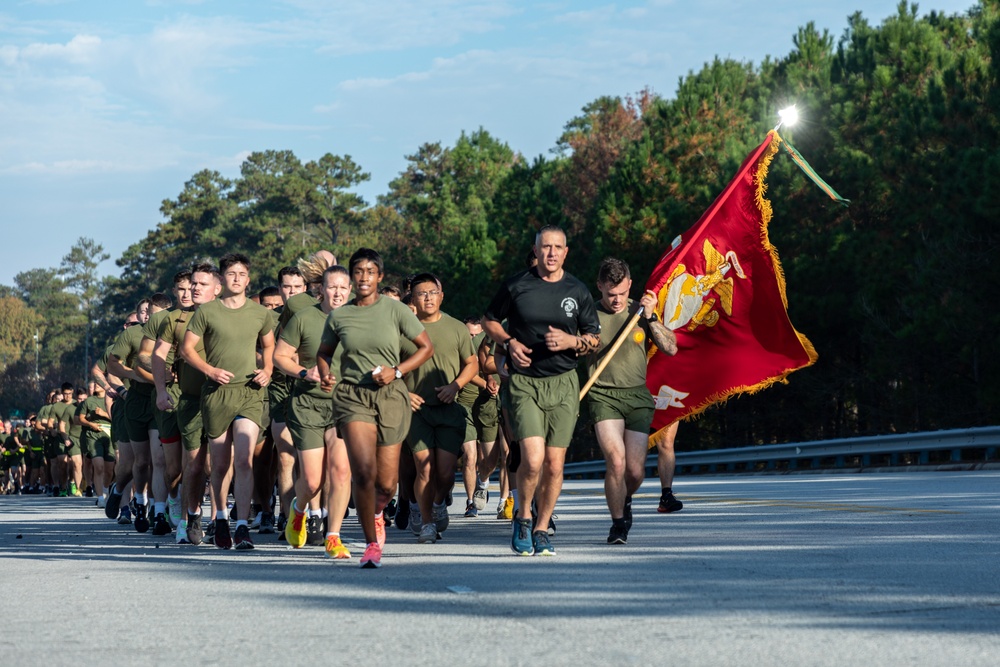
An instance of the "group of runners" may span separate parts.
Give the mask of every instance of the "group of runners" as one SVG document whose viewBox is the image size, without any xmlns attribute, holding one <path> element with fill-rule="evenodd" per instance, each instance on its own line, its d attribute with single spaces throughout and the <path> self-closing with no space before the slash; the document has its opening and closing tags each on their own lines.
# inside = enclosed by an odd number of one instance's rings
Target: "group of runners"
<svg viewBox="0 0 1000 667">
<path fill-rule="evenodd" d="M 227 254 L 215 265 L 202 262 L 174 275 L 172 297 L 159 292 L 141 301 L 94 367 L 87 392 L 66 384 L 18 429 L 5 424 L 2 447 L 7 491 L 93 496 L 108 518 L 181 544 L 211 543 L 220 549 L 253 550 L 251 529 L 295 546 L 322 545 L 330 558 L 351 559 L 340 530 L 353 506 L 364 537 L 363 568 L 380 567 L 389 524 L 411 531 L 418 543 L 434 543 L 448 527 L 457 469 L 462 471 L 465 517 L 476 517 L 489 506 L 491 475 L 498 476 L 497 518 L 511 521 L 511 549 L 519 555 L 555 555 L 553 512 L 562 487 L 564 459 L 580 412 L 578 365 L 583 358 L 589 378 L 616 339 L 626 337 L 587 394 L 588 408 L 607 466 L 604 486 L 612 522 L 607 543 L 625 545 L 632 522 L 632 495 L 643 481 L 654 401 L 644 382 L 649 346 L 676 354 L 675 336 L 656 318 L 654 294 L 633 303 L 628 265 L 619 259 L 605 259 L 596 278 L 601 298 L 596 303 L 588 287 L 563 268 L 569 251 L 563 230 L 547 226 L 538 232 L 525 270 L 504 281 L 483 314 L 460 321 L 442 311 L 446 286 L 431 272 L 411 276 L 400 289 L 383 284 L 384 266 L 378 251 L 361 247 L 343 267 L 325 250 L 279 271 L 277 285 L 250 296 L 251 260 L 239 253 Z M 675 512 L 683 506 L 672 494 L 674 426 L 659 437 L 660 512 Z"/>
</svg>

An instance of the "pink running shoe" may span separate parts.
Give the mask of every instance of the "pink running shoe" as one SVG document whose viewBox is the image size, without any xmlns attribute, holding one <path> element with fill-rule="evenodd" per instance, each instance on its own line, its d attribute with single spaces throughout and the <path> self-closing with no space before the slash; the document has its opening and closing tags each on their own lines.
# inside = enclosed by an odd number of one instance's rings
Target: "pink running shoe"
<svg viewBox="0 0 1000 667">
<path fill-rule="evenodd" d="M 360 567 L 368 569 L 375 568 L 379 568 L 381 565 L 381 560 L 382 550 L 378 543 L 374 542 L 368 544 L 360 561 Z"/>
</svg>

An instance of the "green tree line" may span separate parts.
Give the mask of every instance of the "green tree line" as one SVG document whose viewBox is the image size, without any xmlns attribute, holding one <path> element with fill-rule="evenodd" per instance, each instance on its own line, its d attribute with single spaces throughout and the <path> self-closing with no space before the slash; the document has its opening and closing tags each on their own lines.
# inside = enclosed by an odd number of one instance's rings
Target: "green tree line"
<svg viewBox="0 0 1000 667">
<path fill-rule="evenodd" d="M 168 288 L 174 272 L 196 260 L 239 249 L 252 257 L 257 289 L 271 283 L 279 268 L 324 247 L 344 259 L 360 245 L 378 248 L 386 258 L 389 282 L 422 270 L 438 273 L 445 283 L 445 310 L 459 317 L 481 313 L 500 280 L 521 267 L 536 229 L 556 223 L 569 231 L 569 270 L 591 284 L 603 256 L 620 256 L 631 263 L 637 294 L 671 239 L 694 223 L 776 121 L 777 109 L 796 102 L 802 122 L 781 132 L 852 205 L 837 207 L 780 153 L 771 166 L 768 192 L 775 212 L 769 233 L 784 262 L 791 320 L 816 345 L 820 362 L 763 393 L 731 400 L 682 428 L 683 448 L 731 446 L 982 425 L 1000 415 L 1000 355 L 991 341 L 1000 319 L 989 294 L 999 275 L 993 257 L 998 247 L 996 181 L 1000 179 L 999 98 L 1000 10 L 995 0 L 984 0 L 961 15 L 919 14 L 916 6 L 901 2 L 895 15 L 876 25 L 854 13 L 839 38 L 808 23 L 791 36 L 792 51 L 756 64 L 716 58 L 680 79 L 673 98 L 644 89 L 629 97 L 598 97 L 567 122 L 551 153 L 529 159 L 483 128 L 462 132 L 452 145 L 425 143 L 406 158 L 406 167 L 375 202 L 364 202 L 355 189 L 370 177 L 351 157 L 331 154 L 304 164 L 291 151 L 265 150 L 250 155 L 234 180 L 213 171 L 200 171 L 160 207 L 164 219 L 116 260 L 121 273 L 98 284 L 83 259 L 95 260 L 104 251 L 90 239 L 81 239 L 59 269 L 38 269 L 20 274 L 0 294 L 0 350 L 5 368 L 0 394 L 0 412 L 22 407 L 34 380 L 34 326 L 40 331 L 42 380 L 82 379 L 83 358 L 101 347 L 140 297 Z"/>
</svg>

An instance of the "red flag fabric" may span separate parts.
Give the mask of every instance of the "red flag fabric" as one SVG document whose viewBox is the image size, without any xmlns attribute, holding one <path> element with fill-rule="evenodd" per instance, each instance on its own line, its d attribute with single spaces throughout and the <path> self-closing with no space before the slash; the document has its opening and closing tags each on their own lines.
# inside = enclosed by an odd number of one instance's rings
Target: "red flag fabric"
<svg viewBox="0 0 1000 667">
<path fill-rule="evenodd" d="M 655 268 L 645 288 L 658 296 L 657 316 L 677 337 L 678 353 L 670 357 L 654 348 L 648 360 L 647 385 L 657 404 L 653 425 L 657 432 L 682 418 L 696 414 L 716 403 L 743 392 L 752 393 L 784 380 L 791 372 L 813 364 L 818 357 L 810 342 L 792 326 L 787 314 L 784 277 L 776 251 L 768 239 L 768 226 L 772 214 L 770 202 L 765 198 L 767 169 L 781 142 L 776 131 L 770 131 L 766 140 L 749 155 L 731 182 L 692 228 L 677 238 Z"/>
</svg>

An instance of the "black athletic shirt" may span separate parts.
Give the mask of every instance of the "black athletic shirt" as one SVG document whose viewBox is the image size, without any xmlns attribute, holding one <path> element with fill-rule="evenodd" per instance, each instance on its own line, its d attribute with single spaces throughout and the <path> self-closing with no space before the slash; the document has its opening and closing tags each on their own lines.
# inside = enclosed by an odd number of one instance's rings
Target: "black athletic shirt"
<svg viewBox="0 0 1000 667">
<path fill-rule="evenodd" d="M 563 278 L 557 282 L 548 282 L 541 279 L 534 268 L 506 279 L 484 314 L 494 321 L 508 320 L 508 333 L 519 342 L 531 348 L 531 365 L 525 369 L 511 368 L 513 372 L 533 377 L 546 377 L 558 375 L 576 369 L 578 359 L 574 349 L 552 352 L 547 349 L 544 339 L 550 325 L 573 335 L 600 334 L 601 328 L 592 296 L 586 286 L 571 274 L 564 272 Z"/>
</svg>

